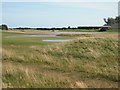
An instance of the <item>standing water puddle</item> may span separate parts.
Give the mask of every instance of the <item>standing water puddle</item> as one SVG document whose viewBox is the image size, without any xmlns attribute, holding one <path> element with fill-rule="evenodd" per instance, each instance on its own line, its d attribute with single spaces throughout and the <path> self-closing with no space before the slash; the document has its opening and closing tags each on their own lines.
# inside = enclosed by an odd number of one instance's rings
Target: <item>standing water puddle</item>
<svg viewBox="0 0 120 90">
<path fill-rule="evenodd" d="M 62 42 L 71 41 L 69 40 L 43 40 L 41 41 L 48 42 Z"/>
<path fill-rule="evenodd" d="M 20 35 L 8 36 L 4 37 L 7 38 L 18 38 L 31 37 L 50 37 L 63 38 L 71 38 L 69 37 L 59 36 L 46 34 L 34 34 L 32 35 Z M 70 41 L 70 39 L 64 40 L 58 39 L 60 40 L 41 40 L 44 42 L 63 42 Z"/>
</svg>

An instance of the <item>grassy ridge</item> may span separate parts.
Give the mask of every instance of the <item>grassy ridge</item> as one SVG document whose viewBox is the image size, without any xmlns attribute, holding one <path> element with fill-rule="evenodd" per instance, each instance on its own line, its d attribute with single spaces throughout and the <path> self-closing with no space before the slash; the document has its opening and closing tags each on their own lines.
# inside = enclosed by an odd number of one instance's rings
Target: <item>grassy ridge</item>
<svg viewBox="0 0 120 90">
<path fill-rule="evenodd" d="M 97 29 L 92 29 L 94 30 L 89 29 L 91 30 L 83 29 L 68 29 L 66 30 L 59 30 L 62 32 L 99 32 L 99 30 Z M 118 32 L 118 30 L 106 30 L 108 31 L 103 31 L 106 32 Z"/>
<path fill-rule="evenodd" d="M 117 40 L 113 38 L 103 38 L 85 37 L 81 38 L 78 38 L 73 41 L 68 42 L 64 43 L 57 43 L 50 45 L 49 44 L 44 46 L 39 45 L 35 42 L 37 44 L 32 44 L 34 40 L 33 38 L 29 38 L 31 39 L 31 45 L 29 42 L 28 45 L 18 43 L 16 37 L 16 41 L 11 41 L 12 39 L 9 39 L 11 42 L 17 43 L 19 44 L 8 44 L 8 40 L 7 41 L 3 40 L 3 87 L 55 87 L 84 87 L 82 88 L 89 87 L 117 87 L 118 77 L 118 70 L 117 72 L 118 66 L 118 61 L 117 63 L 118 54 L 117 50 L 118 46 L 118 40 Z M 23 39 L 23 43 L 25 43 L 24 40 L 26 39 Z M 30 41 L 29 40 L 28 37 L 26 40 Z"/>
</svg>

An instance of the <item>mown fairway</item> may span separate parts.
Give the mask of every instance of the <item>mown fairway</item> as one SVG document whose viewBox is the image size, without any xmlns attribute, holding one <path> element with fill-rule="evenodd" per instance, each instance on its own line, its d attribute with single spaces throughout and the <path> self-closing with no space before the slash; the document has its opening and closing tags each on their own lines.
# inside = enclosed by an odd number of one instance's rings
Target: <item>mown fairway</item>
<svg viewBox="0 0 120 90">
<path fill-rule="evenodd" d="M 21 35 L 26 34 L 30 34 L 30 33 L 26 31 L 26 33 L 10 32 L 5 31 L 1 34 L 3 34 L 2 43 L 3 47 L 2 48 L 2 59 L 3 65 L 2 63 L 3 69 L 2 67 L 3 72 L 2 73 L 3 87 L 13 87 L 17 88 L 20 87 L 24 87 L 31 88 L 29 87 L 38 88 L 53 88 L 64 87 L 69 88 L 67 87 L 74 88 L 72 87 L 83 88 L 94 88 L 98 87 L 105 88 L 110 88 L 112 87 L 117 88 L 118 86 L 118 42 L 117 33 L 109 33 L 93 35 L 88 35 L 83 34 L 77 35 L 57 35 L 62 37 L 29 37 L 9 38 L 5 38 L 8 36 Z M 41 40 L 46 39 L 72 39 L 70 38 L 74 39 L 72 41 L 56 43 L 50 42 L 44 42 Z"/>
</svg>

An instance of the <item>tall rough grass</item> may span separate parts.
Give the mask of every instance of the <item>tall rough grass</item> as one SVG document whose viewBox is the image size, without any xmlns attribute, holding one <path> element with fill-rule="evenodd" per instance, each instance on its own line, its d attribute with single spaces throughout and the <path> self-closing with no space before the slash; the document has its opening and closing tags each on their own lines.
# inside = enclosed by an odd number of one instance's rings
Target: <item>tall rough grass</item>
<svg viewBox="0 0 120 90">
<path fill-rule="evenodd" d="M 96 87 L 102 87 L 106 88 L 113 87 L 117 87 L 118 81 L 118 40 L 113 38 L 96 38 L 92 37 L 94 38 L 78 38 L 72 41 L 68 42 L 60 43 L 44 46 L 33 45 L 29 46 L 18 46 L 20 45 L 15 46 L 13 45 L 9 46 L 7 45 L 3 46 L 3 87 L 45 87 L 49 87 L 47 88 L 54 87 L 66 87 L 64 88 L 73 87 L 83 88 Z"/>
</svg>

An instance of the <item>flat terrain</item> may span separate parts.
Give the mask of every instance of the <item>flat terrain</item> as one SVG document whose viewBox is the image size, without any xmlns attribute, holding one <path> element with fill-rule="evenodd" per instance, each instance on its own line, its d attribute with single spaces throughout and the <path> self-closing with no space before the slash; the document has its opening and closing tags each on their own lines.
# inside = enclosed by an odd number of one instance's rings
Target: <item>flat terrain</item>
<svg viewBox="0 0 120 90">
<path fill-rule="evenodd" d="M 30 87 L 37 88 L 91 88 L 117 88 L 118 86 L 118 33 L 116 32 L 62 32 L 40 31 L 20 31 L 16 30 L 14 31 L 10 30 L 12 31 L 3 31 L 2 34 L 2 58 L 3 66 L 2 70 L 3 70 L 2 78 L 3 82 L 2 86 L 5 87 L 24 88 L 32 88 Z M 71 41 L 61 42 L 45 42 L 42 40 L 69 40 Z"/>
</svg>

